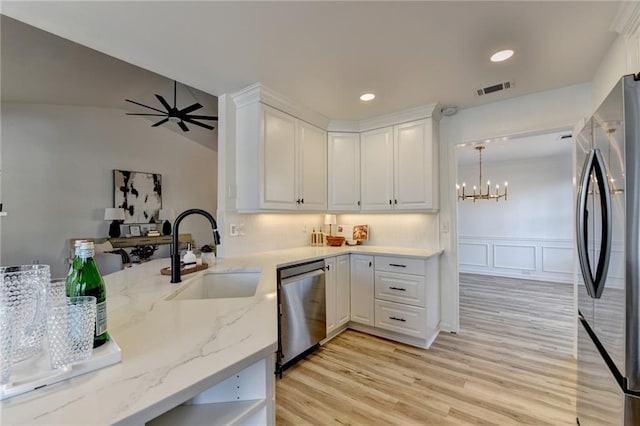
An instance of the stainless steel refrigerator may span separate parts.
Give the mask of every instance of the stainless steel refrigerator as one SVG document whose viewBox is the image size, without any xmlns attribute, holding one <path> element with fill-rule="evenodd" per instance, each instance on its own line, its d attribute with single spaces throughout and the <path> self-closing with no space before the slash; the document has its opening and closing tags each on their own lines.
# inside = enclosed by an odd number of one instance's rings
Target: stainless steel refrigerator
<svg viewBox="0 0 640 426">
<path fill-rule="evenodd" d="M 599 425 L 640 425 L 640 260 L 639 251 L 640 229 L 640 74 L 623 77 L 587 123 L 576 139 L 577 183 L 576 236 L 580 269 L 578 273 L 578 363 L 577 422 L 582 426 Z"/>
</svg>

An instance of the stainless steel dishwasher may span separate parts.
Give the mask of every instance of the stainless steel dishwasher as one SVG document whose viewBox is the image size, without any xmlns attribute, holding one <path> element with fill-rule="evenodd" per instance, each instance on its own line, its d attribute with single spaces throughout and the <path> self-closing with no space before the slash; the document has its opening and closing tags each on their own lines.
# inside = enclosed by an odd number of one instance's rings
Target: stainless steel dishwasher
<svg viewBox="0 0 640 426">
<path fill-rule="evenodd" d="M 294 363 L 301 354 L 305 354 L 316 347 L 320 341 L 326 337 L 325 267 L 325 261 L 320 260 L 278 269 L 278 287 L 279 331 L 276 373 L 282 376 L 282 370 Z"/>
</svg>

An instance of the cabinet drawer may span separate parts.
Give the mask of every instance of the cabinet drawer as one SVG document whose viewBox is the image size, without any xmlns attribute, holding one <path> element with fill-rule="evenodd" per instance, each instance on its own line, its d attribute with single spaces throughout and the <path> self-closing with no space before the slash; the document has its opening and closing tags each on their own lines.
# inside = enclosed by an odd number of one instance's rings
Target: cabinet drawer
<svg viewBox="0 0 640 426">
<path fill-rule="evenodd" d="M 418 338 L 426 338 L 426 310 L 422 308 L 385 301 L 375 300 L 375 327 L 388 330 Z"/>
<path fill-rule="evenodd" d="M 378 271 L 385 271 L 417 275 L 425 275 L 425 260 L 419 259 L 398 257 L 386 256 L 375 256 L 375 269 Z"/>
<path fill-rule="evenodd" d="M 400 274 L 389 272 L 375 271 L 375 298 L 388 301 L 408 304 L 420 307 L 425 307 L 425 277 L 417 275 Z"/>
</svg>

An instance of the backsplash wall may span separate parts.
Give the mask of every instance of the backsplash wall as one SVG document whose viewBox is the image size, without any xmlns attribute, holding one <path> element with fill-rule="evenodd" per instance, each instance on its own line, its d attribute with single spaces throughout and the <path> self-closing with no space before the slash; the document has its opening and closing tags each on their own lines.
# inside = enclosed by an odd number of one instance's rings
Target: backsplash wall
<svg viewBox="0 0 640 426">
<path fill-rule="evenodd" d="M 435 249 L 439 248 L 438 214 L 414 213 L 395 213 L 393 214 L 347 214 L 337 215 L 337 223 L 355 225 L 366 224 L 370 226 L 369 239 L 365 244 L 372 245 Z"/>
<path fill-rule="evenodd" d="M 222 234 L 222 244 L 219 248 L 219 256 L 224 257 L 235 256 L 264 251 L 290 248 L 310 245 L 310 235 L 313 229 L 321 228 L 328 233 L 328 226 L 324 226 L 324 214 L 290 214 L 282 213 L 240 214 L 229 210 L 223 213 L 219 211 L 218 215 Z M 337 224 L 368 224 L 370 228 L 370 239 L 365 244 L 374 245 L 425 248 L 439 248 L 437 214 L 401 213 L 397 214 L 349 214 L 337 215 Z M 243 236 L 230 236 L 230 224 L 240 225 Z"/>
</svg>

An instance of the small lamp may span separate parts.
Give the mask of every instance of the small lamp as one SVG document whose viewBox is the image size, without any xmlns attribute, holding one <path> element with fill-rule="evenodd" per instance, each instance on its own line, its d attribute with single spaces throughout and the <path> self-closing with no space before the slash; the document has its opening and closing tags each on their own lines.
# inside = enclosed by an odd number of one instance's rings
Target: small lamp
<svg viewBox="0 0 640 426">
<path fill-rule="evenodd" d="M 163 235 L 171 235 L 172 229 L 171 225 L 170 220 L 172 220 L 175 214 L 175 210 L 160 209 L 158 215 L 158 220 L 163 221 L 162 230 Z"/>
<path fill-rule="evenodd" d="M 120 221 L 123 221 L 125 218 L 125 212 L 123 208 L 105 208 L 104 221 L 112 221 L 109 228 L 109 236 L 112 238 L 116 238 L 121 235 L 120 230 Z"/>
<path fill-rule="evenodd" d="M 329 234 L 331 237 L 332 233 L 331 228 L 332 225 L 336 225 L 337 221 L 336 220 L 336 215 L 328 214 L 325 215 L 324 223 L 325 225 L 329 225 Z"/>
</svg>

